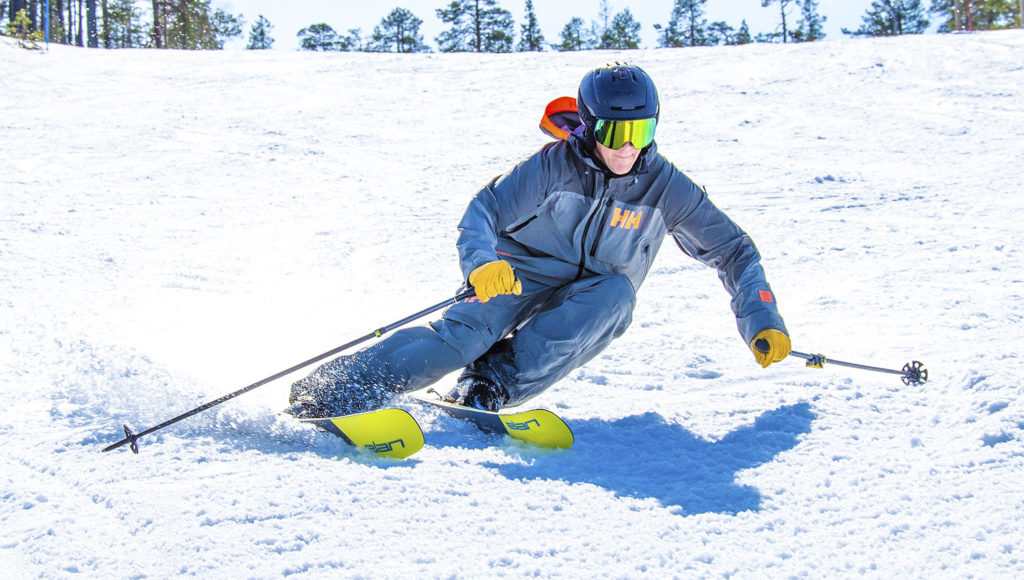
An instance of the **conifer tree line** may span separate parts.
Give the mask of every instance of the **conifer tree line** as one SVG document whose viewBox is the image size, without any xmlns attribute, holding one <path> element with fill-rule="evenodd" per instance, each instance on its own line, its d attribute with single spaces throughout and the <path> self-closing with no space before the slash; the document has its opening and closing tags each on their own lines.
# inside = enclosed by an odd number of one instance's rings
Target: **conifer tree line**
<svg viewBox="0 0 1024 580">
<path fill-rule="evenodd" d="M 243 35 L 244 16 L 230 14 L 211 5 L 211 0 L 49 0 L 50 42 L 97 48 L 147 47 L 181 49 L 222 49 L 226 41 Z M 433 14 L 446 28 L 433 39 L 439 52 L 484 52 L 497 53 L 554 50 L 640 49 L 642 25 L 627 7 L 614 13 L 607 0 L 600 0 L 597 14 L 589 20 L 573 16 L 550 41 L 540 29 L 533 0 L 524 0 L 524 19 L 518 24 L 498 0 L 450 0 Z M 777 28 L 752 36 L 745 19 L 738 24 L 705 19 L 707 0 L 674 0 L 664 22 L 653 23 L 659 48 L 747 44 L 753 42 L 811 42 L 825 37 L 818 0 L 761 0 L 762 7 L 777 11 Z M 844 34 L 856 36 L 884 36 L 923 33 L 935 19 L 940 32 L 1022 27 L 1023 0 L 931 0 L 926 8 L 923 0 L 873 0 L 858 28 L 842 28 Z M 368 35 L 357 27 L 341 34 L 326 23 L 312 23 L 297 33 L 300 49 L 314 51 L 431 52 L 420 31 L 423 20 L 405 8 L 397 7 L 388 12 Z M 30 34 L 40 41 L 48 4 L 43 0 L 0 0 L 0 32 L 24 38 Z M 249 28 L 248 49 L 269 49 L 274 45 L 273 25 L 261 14 Z"/>
<path fill-rule="evenodd" d="M 48 0 L 0 0 L 0 29 L 13 36 L 33 34 L 40 41 L 48 15 L 50 42 L 94 48 L 116 48 L 145 47 L 187 49 L 222 49 L 226 41 L 241 34 L 241 18 L 211 7 L 211 0 Z"/>
</svg>

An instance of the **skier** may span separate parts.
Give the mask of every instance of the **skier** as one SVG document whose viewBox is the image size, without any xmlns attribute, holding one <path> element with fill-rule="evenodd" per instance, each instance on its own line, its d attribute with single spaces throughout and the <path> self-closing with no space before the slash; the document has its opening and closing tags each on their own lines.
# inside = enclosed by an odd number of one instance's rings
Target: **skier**
<svg viewBox="0 0 1024 580">
<path fill-rule="evenodd" d="M 503 175 L 492 180 L 472 200 L 459 225 L 458 249 L 464 274 L 477 296 L 450 306 L 441 319 L 424 326 L 405 329 L 364 350 L 328 362 L 291 386 L 292 412 L 301 417 L 325 417 L 381 408 L 394 395 L 428 386 L 454 370 L 464 369 L 448 397 L 451 402 L 488 410 L 517 405 L 537 395 L 598 354 L 627 329 L 641 285 L 666 235 L 671 235 L 684 253 L 715 268 L 729 294 L 740 334 L 764 368 L 787 357 L 791 342 L 762 268 L 759 253 L 749 237 L 707 198 L 706 192 L 658 153 L 654 137 L 661 109 L 654 83 L 640 67 L 617 64 L 590 70 L 580 83 L 576 105 L 580 123 L 562 140 L 548 144 Z"/>
</svg>

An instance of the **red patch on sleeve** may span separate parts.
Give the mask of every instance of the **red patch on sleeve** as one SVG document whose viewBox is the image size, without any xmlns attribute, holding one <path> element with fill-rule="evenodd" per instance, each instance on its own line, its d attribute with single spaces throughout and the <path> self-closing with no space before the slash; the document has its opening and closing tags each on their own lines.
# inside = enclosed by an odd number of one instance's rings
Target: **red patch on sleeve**
<svg viewBox="0 0 1024 580">
<path fill-rule="evenodd" d="M 759 293 L 760 300 L 763 302 L 772 303 L 773 299 L 771 292 L 764 290 L 760 290 Z"/>
</svg>

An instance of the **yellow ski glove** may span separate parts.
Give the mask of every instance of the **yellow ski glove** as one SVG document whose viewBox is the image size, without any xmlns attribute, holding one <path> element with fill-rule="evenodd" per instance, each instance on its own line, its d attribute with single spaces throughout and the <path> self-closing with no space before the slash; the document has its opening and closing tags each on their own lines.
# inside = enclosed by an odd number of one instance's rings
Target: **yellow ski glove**
<svg viewBox="0 0 1024 580">
<path fill-rule="evenodd" d="M 468 276 L 469 284 L 473 286 L 479 299 L 484 303 L 498 295 L 514 294 L 518 296 L 522 292 L 521 282 L 516 278 L 512 267 L 507 261 L 499 260 L 484 264 L 474 269 Z"/>
<path fill-rule="evenodd" d="M 779 330 L 773 329 L 766 329 L 759 332 L 751 342 L 750 347 L 757 361 L 762 367 L 767 368 L 770 364 L 781 361 L 789 355 L 791 350 L 791 341 L 787 334 Z"/>
</svg>

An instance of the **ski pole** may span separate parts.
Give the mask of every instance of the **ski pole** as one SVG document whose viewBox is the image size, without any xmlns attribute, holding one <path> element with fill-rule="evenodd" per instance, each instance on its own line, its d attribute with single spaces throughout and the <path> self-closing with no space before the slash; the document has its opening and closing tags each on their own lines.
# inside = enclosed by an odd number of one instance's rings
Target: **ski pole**
<svg viewBox="0 0 1024 580">
<path fill-rule="evenodd" d="M 864 370 L 900 375 L 905 385 L 920 385 L 928 381 L 928 371 L 920 361 L 912 361 L 905 364 L 901 370 L 895 370 L 860 364 L 841 361 L 829 358 L 821 354 L 808 354 L 796 351 L 791 351 L 790 355 L 805 359 L 807 367 L 816 368 L 821 368 L 826 364 L 830 364 Z M 763 338 L 754 343 L 758 351 L 766 354 L 769 350 L 769 345 Z"/>
<path fill-rule="evenodd" d="M 137 442 L 139 438 L 206 410 L 280 378 L 302 368 L 332 356 L 361 343 L 374 338 L 379 338 L 384 334 L 417 319 L 437 311 L 465 299 L 475 296 L 475 290 L 471 286 L 451 298 L 390 324 L 375 330 L 365 335 L 263 379 L 236 391 L 218 398 L 139 433 L 134 433 L 127 425 L 123 426 L 125 438 L 104 448 L 101 452 L 107 452 L 127 444 L 133 453 L 138 454 L 138 446 Z"/>
</svg>

